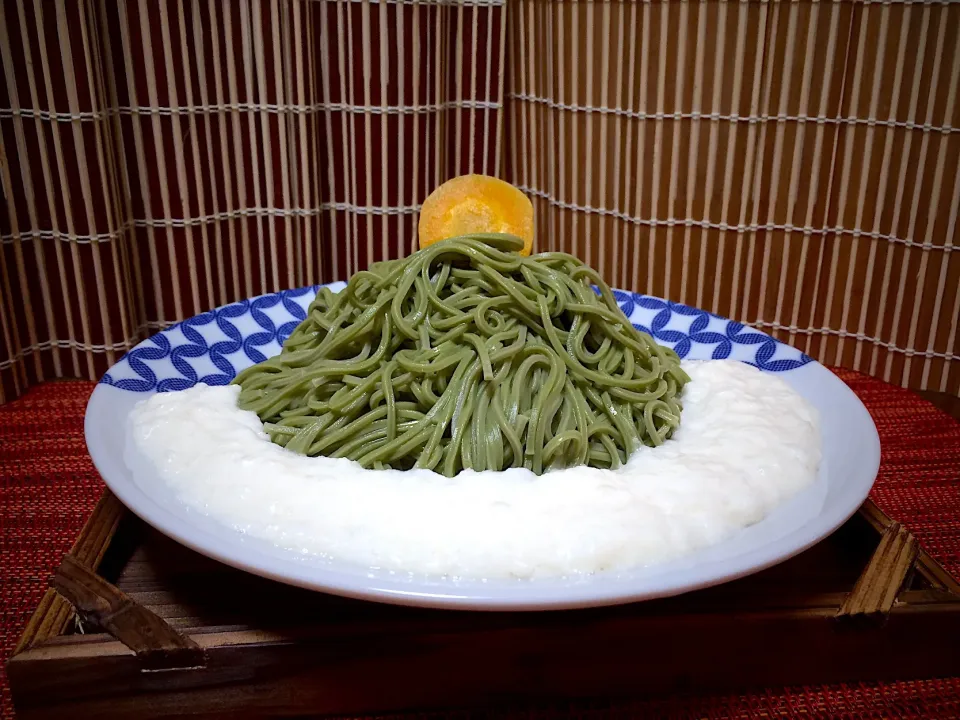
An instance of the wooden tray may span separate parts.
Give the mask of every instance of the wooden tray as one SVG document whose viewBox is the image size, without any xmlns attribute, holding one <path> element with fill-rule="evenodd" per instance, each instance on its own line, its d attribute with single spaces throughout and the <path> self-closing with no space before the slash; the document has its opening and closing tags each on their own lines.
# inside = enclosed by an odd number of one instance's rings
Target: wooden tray
<svg viewBox="0 0 960 720">
<path fill-rule="evenodd" d="M 7 666 L 18 717 L 224 717 L 371 712 L 416 708 L 484 705 L 518 699 L 616 696 L 756 686 L 960 675 L 960 585 L 922 550 L 911 535 L 869 503 L 833 536 L 792 560 L 740 581 L 674 598 L 606 609 L 539 613 L 478 613 L 411 609 L 347 600 L 293 588 L 239 572 L 185 549 L 142 524 L 107 491 L 56 574 Z"/>
</svg>

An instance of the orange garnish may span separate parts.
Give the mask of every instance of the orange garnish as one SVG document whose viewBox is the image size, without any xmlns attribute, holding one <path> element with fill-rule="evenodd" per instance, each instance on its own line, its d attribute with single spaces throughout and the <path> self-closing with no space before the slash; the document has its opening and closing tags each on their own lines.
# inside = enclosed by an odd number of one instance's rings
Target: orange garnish
<svg viewBox="0 0 960 720">
<path fill-rule="evenodd" d="M 437 187 L 425 200 L 420 211 L 419 228 L 419 242 L 421 250 L 444 239 L 471 233 L 508 233 L 520 237 L 525 242 L 521 255 L 531 255 L 534 228 L 532 203 L 519 189 L 500 179 L 483 175 L 464 175 L 452 179 Z"/>
</svg>

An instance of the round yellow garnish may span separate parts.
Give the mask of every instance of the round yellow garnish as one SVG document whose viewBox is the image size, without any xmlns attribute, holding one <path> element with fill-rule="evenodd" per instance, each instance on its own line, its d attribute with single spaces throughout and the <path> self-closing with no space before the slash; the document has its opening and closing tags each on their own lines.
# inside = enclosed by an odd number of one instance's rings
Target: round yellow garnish
<svg viewBox="0 0 960 720">
<path fill-rule="evenodd" d="M 425 200 L 420 211 L 419 228 L 419 244 L 421 249 L 445 239 L 475 232 L 508 233 L 521 237 L 525 243 L 521 255 L 528 256 L 532 250 L 534 226 L 532 202 L 520 190 L 508 183 L 497 178 L 476 174 L 456 177 L 440 185 Z"/>
</svg>

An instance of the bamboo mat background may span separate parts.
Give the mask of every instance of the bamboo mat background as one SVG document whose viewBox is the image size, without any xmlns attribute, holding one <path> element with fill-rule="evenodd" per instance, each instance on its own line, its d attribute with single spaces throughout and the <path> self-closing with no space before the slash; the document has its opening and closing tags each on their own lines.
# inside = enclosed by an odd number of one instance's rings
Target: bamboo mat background
<svg viewBox="0 0 960 720">
<path fill-rule="evenodd" d="M 960 256 L 957 252 L 960 174 L 960 4 L 937 0 L 459 0 L 77 0 L 11 0 L 0 5 L 0 180 L 0 403 L 53 376 L 97 377 L 126 350 L 161 327 L 220 304 L 278 289 L 345 278 L 374 260 L 406 254 L 415 246 L 418 203 L 445 178 L 470 171 L 499 175 L 522 187 L 536 202 L 538 248 L 570 250 L 594 266 L 615 286 L 668 297 L 758 326 L 827 363 L 856 369 L 905 386 L 959 393 Z"/>
</svg>

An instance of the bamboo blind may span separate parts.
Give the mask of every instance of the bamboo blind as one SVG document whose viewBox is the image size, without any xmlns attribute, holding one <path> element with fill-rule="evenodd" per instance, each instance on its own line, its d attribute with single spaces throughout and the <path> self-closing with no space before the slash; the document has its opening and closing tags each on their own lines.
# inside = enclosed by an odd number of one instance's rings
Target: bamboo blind
<svg viewBox="0 0 960 720">
<path fill-rule="evenodd" d="M 415 246 L 418 205 L 429 190 L 452 175 L 475 171 L 504 176 L 535 198 L 538 248 L 572 250 L 617 286 L 668 297 L 758 326 L 827 363 L 857 368 L 906 386 L 960 392 L 957 327 L 960 316 L 960 256 L 957 251 L 960 192 L 960 4 L 926 0 L 580 0 L 9 0 L 0 5 L 0 166 L 5 200 L 0 211 L 0 402 L 40 380 L 62 376 L 97 377 L 128 348 L 159 328 L 217 305 L 277 289 L 344 278 L 373 260 L 405 254 Z"/>
</svg>

